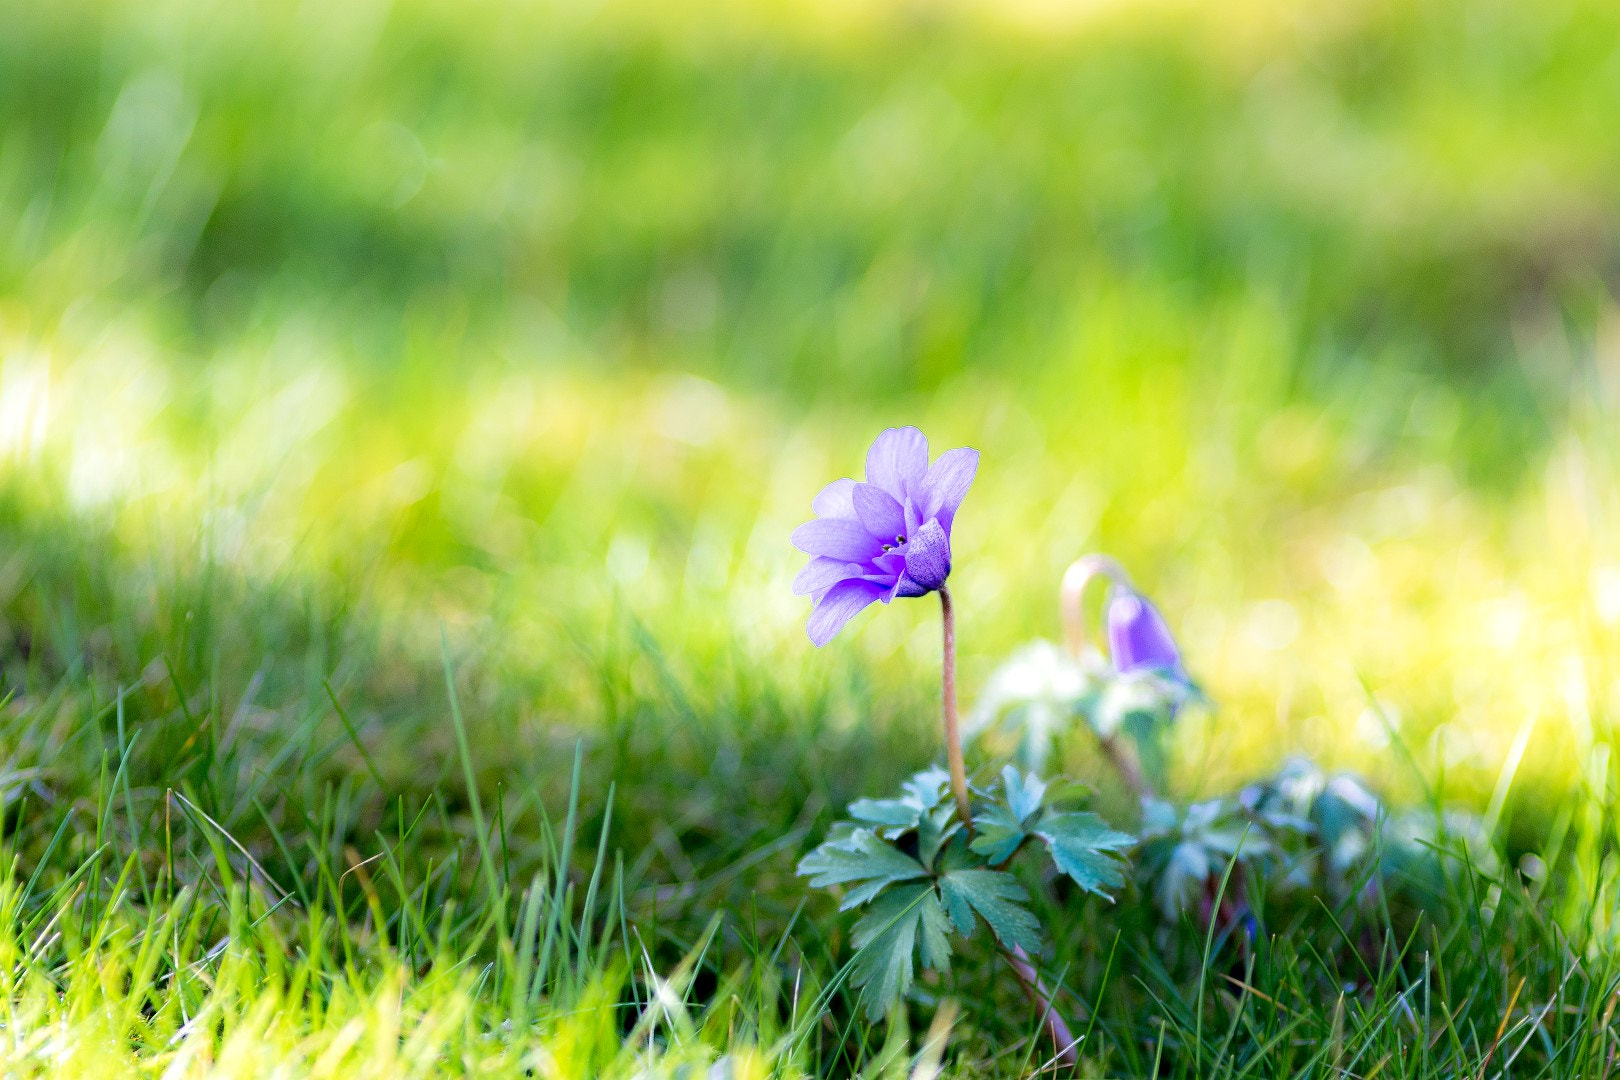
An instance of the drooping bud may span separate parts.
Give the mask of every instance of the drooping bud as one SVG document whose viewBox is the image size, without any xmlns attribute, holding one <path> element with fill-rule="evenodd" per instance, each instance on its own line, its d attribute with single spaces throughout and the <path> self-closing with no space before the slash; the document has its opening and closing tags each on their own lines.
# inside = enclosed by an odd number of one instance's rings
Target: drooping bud
<svg viewBox="0 0 1620 1080">
<path fill-rule="evenodd" d="M 1179 650 L 1162 615 L 1146 598 L 1126 587 L 1116 586 L 1111 592 L 1107 608 L 1107 628 L 1112 662 L 1118 672 L 1125 673 L 1146 668 L 1180 673 L 1181 659 Z"/>
</svg>

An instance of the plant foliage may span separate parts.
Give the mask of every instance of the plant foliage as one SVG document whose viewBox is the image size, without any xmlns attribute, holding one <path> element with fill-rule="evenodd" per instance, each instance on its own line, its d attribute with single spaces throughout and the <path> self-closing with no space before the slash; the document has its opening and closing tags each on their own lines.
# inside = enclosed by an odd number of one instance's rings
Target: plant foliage
<svg viewBox="0 0 1620 1080">
<path fill-rule="evenodd" d="M 843 888 L 839 910 L 866 908 L 852 933 L 856 952 L 848 973 L 870 1018 L 882 1017 L 913 986 L 917 962 L 926 970 L 947 972 L 952 954 L 951 933 L 970 938 L 983 922 L 1001 948 L 1039 952 L 1042 946 L 1041 925 L 1026 905 L 1030 894 L 1007 865 L 1028 845 L 1045 851 L 1056 870 L 1071 877 L 1083 890 L 1108 898 L 1124 883 L 1123 855 L 1135 838 L 1112 829 L 1093 813 L 1064 808 L 1048 799 L 1053 789 L 1037 776 L 1008 766 L 990 788 L 979 792 L 970 836 L 958 817 L 945 771 L 933 767 L 906 780 L 897 799 L 861 799 L 848 807 L 854 822 L 840 823 L 826 841 L 802 859 L 797 872 L 819 888 Z"/>
</svg>

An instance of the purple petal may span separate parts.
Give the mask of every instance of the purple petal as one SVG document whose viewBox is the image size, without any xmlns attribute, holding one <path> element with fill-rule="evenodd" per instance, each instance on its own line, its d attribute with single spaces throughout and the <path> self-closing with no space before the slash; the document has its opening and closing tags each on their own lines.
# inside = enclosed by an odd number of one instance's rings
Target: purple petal
<svg viewBox="0 0 1620 1080">
<path fill-rule="evenodd" d="M 823 518 L 802 525 L 793 532 L 791 540 L 794 546 L 807 554 L 832 558 L 847 562 L 866 562 L 881 553 L 881 542 L 872 536 L 855 519 Z"/>
<path fill-rule="evenodd" d="M 792 591 L 798 595 L 811 595 L 821 592 L 840 581 L 863 576 L 867 571 L 860 565 L 831 558 L 818 556 L 811 559 L 795 578 Z"/>
<path fill-rule="evenodd" d="M 870 563 L 867 572 L 860 575 L 866 580 L 882 586 L 884 591 L 880 598 L 884 604 L 890 603 L 896 594 L 904 577 L 905 567 L 905 557 L 897 551 L 881 555 Z"/>
<path fill-rule="evenodd" d="M 854 615 L 876 600 L 886 591 L 881 585 L 861 580 L 846 580 L 833 586 L 822 596 L 809 617 L 807 631 L 814 644 L 819 647 L 831 640 Z"/>
<path fill-rule="evenodd" d="M 1156 608 L 1144 598 L 1132 591 L 1119 589 L 1110 596 L 1107 613 L 1107 627 L 1112 661 L 1116 669 L 1122 673 L 1146 667 L 1180 670 L 1180 654 L 1166 622 Z"/>
<path fill-rule="evenodd" d="M 852 519 L 857 516 L 851 499 L 851 493 L 856 484 L 855 480 L 843 478 L 828 484 L 812 501 L 812 509 L 815 516 Z"/>
<path fill-rule="evenodd" d="M 964 447 L 946 451 L 928 470 L 918 490 L 913 493 L 919 504 L 919 513 L 923 520 L 937 518 L 948 534 L 956 512 L 974 480 L 980 457 L 978 450 Z"/>
<path fill-rule="evenodd" d="M 926 437 L 915 427 L 888 428 L 878 435 L 868 452 L 866 463 L 866 481 L 887 491 L 899 501 L 903 501 L 911 492 L 912 487 L 920 484 L 928 471 L 928 447 Z"/>
<path fill-rule="evenodd" d="M 882 489 L 869 483 L 855 485 L 852 494 L 855 512 L 868 533 L 891 545 L 897 544 L 900 537 L 904 536 L 906 527 L 905 516 L 901 506 L 894 498 Z"/>
<path fill-rule="evenodd" d="M 894 594 L 903 598 L 913 598 L 927 595 L 931 590 L 920 586 L 908 576 L 902 575 L 895 587 Z"/>
<path fill-rule="evenodd" d="M 908 537 L 915 533 L 921 528 L 924 518 L 919 512 L 917 505 L 913 500 L 908 498 L 904 503 L 905 533 Z"/>
<path fill-rule="evenodd" d="M 950 572 L 951 564 L 949 540 L 938 521 L 927 521 L 911 539 L 905 551 L 906 563 L 906 577 L 926 592 L 936 590 L 944 584 Z"/>
<path fill-rule="evenodd" d="M 880 576 L 890 581 L 902 574 L 905 569 L 905 559 L 903 554 L 897 551 L 892 551 L 880 555 L 871 561 L 869 565 L 876 568 L 878 575 L 867 574 L 875 579 Z"/>
</svg>

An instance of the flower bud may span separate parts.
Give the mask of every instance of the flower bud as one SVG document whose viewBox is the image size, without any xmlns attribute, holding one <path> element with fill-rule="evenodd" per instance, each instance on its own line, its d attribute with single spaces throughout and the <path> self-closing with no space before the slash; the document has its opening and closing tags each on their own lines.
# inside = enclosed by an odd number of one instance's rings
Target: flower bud
<svg viewBox="0 0 1620 1080">
<path fill-rule="evenodd" d="M 1163 617 L 1148 600 L 1127 587 L 1116 586 L 1111 593 L 1107 607 L 1107 628 L 1111 658 L 1117 671 L 1124 673 L 1146 668 L 1180 673 L 1181 667 L 1180 653 Z"/>
</svg>

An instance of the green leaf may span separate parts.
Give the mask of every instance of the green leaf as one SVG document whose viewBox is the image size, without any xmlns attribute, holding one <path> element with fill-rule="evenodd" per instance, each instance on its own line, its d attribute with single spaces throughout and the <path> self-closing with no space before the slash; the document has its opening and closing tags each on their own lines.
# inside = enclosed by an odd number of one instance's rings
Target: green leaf
<svg viewBox="0 0 1620 1080">
<path fill-rule="evenodd" d="M 1168 803 L 1151 803 L 1144 806 L 1143 831 L 1144 840 L 1139 856 L 1152 881 L 1161 910 L 1169 919 L 1188 909 L 1209 883 L 1217 878 L 1228 861 L 1235 857 L 1247 861 L 1269 857 L 1275 849 L 1264 831 L 1251 831 L 1252 822 L 1239 805 L 1229 800 L 1218 799 L 1190 805 L 1181 810 Z"/>
<path fill-rule="evenodd" d="M 925 866 L 932 867 L 940 848 L 962 828 L 962 824 L 956 817 L 955 804 L 950 801 L 946 801 L 921 817 L 917 827 L 918 839 L 918 860 Z"/>
<path fill-rule="evenodd" d="M 908 828 L 916 827 L 922 811 L 911 801 L 904 799 L 861 799 L 849 804 L 848 813 L 857 820 L 877 825 Z"/>
<path fill-rule="evenodd" d="M 1098 815 L 1088 812 L 1068 812 L 1047 815 L 1034 830 L 1045 839 L 1061 839 L 1084 844 L 1099 851 L 1116 852 L 1128 849 L 1137 842 L 1132 835 L 1112 829 Z"/>
<path fill-rule="evenodd" d="M 948 936 L 951 926 L 934 891 L 930 889 L 917 908 L 920 913 L 919 932 L 920 958 L 924 967 L 944 973 L 950 970 L 951 947 Z"/>
<path fill-rule="evenodd" d="M 902 785 L 909 798 L 915 802 L 921 811 L 927 811 L 939 804 L 950 781 L 950 774 L 936 765 L 914 775 Z"/>
<path fill-rule="evenodd" d="M 856 829 L 846 838 L 826 842 L 805 856 L 797 868 L 797 874 L 811 877 L 810 885 L 819 887 L 862 882 L 844 897 L 839 910 L 848 910 L 870 900 L 890 884 L 926 876 L 926 869 L 914 859 L 885 842 L 868 829 Z"/>
<path fill-rule="evenodd" d="M 975 817 L 976 836 L 971 846 L 974 851 L 984 856 L 991 866 L 1002 864 L 1017 851 L 1029 834 L 1026 823 L 1042 806 L 1048 786 L 1033 773 L 1022 774 L 1010 764 L 1001 773 L 1001 800 L 983 808 Z"/>
<path fill-rule="evenodd" d="M 970 845 L 972 850 L 983 856 L 993 866 L 1004 862 L 1014 853 L 1027 837 L 1022 822 L 1008 807 L 998 803 L 984 808 L 975 816 L 975 836 Z"/>
<path fill-rule="evenodd" d="M 1028 894 L 1011 874 L 983 869 L 963 869 L 948 872 L 938 880 L 946 913 L 959 931 L 967 935 L 973 930 L 973 911 L 984 919 L 999 941 L 1008 946 L 1020 946 L 1029 951 L 1037 951 L 1040 947 L 1038 920 L 1022 905 Z"/>
<path fill-rule="evenodd" d="M 913 954 L 920 940 L 923 965 L 940 971 L 948 970 L 950 948 L 947 936 L 948 924 L 931 883 L 919 883 L 900 886 L 882 895 L 856 925 L 852 936 L 858 952 L 851 963 L 851 983 L 858 988 L 869 1018 L 875 1021 L 907 992 L 914 980 Z"/>
<path fill-rule="evenodd" d="M 1068 875 L 1084 890 L 1111 900 L 1113 891 L 1125 884 L 1120 862 L 1077 843 L 1066 841 L 1054 841 L 1049 844 L 1049 851 L 1059 871 Z"/>
<path fill-rule="evenodd" d="M 891 838 L 900 831 L 917 828 L 926 815 L 940 805 L 949 783 L 949 774 L 938 767 L 932 767 L 916 774 L 901 785 L 905 795 L 895 799 L 861 799 L 849 804 L 848 813 L 858 820 L 882 827 Z"/>
<path fill-rule="evenodd" d="M 1002 771 L 1003 790 L 1008 810 L 1022 823 L 1041 808 L 1048 786 L 1032 772 L 1021 777 L 1017 769 L 1009 765 Z"/>
<path fill-rule="evenodd" d="M 1111 891 L 1124 885 L 1120 852 L 1136 843 L 1132 836 L 1111 829 L 1095 813 L 1049 813 L 1036 827 L 1036 833 L 1044 840 L 1059 871 L 1068 875 L 1084 890 L 1111 899 Z"/>
</svg>

